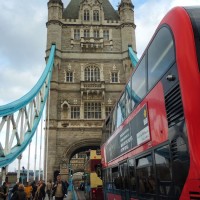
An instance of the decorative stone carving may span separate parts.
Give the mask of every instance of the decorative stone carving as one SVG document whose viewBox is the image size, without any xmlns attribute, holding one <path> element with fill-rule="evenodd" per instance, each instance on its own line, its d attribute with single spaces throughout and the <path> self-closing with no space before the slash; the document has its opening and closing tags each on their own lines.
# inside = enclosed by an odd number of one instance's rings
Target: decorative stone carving
<svg viewBox="0 0 200 200">
<path fill-rule="evenodd" d="M 109 103 L 107 104 L 112 105 L 112 101 L 113 102 L 109 97 L 108 102 Z"/>
</svg>

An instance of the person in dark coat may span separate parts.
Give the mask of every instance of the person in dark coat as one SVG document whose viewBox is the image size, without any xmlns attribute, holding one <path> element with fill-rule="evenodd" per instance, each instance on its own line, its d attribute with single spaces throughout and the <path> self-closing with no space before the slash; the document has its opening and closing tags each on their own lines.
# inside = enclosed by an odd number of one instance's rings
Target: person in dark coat
<svg viewBox="0 0 200 200">
<path fill-rule="evenodd" d="M 5 200 L 6 200 L 7 197 L 9 192 L 9 189 L 6 182 L 4 182 L 0 189 L 0 199 Z"/>
<path fill-rule="evenodd" d="M 19 186 L 19 182 L 17 182 L 13 187 L 11 191 L 13 195 L 16 191 L 17 191 Z"/>
<path fill-rule="evenodd" d="M 37 190 L 36 182 L 34 180 L 31 185 L 32 187 L 32 197 L 34 200 L 35 194 Z"/>
<path fill-rule="evenodd" d="M 24 185 L 23 184 L 19 184 L 18 190 L 14 192 L 14 193 L 11 198 L 11 200 L 26 200 L 26 194 L 24 190 Z"/>
<path fill-rule="evenodd" d="M 44 182 L 43 181 L 39 181 L 37 188 L 37 191 L 36 191 L 34 200 L 44 200 L 45 198 L 46 193 L 45 192 L 45 186 L 46 186 Z"/>
<path fill-rule="evenodd" d="M 52 191 L 53 189 L 53 193 L 52 196 L 55 196 L 55 200 L 64 200 L 62 199 L 66 196 L 64 195 L 67 195 L 67 188 L 65 182 L 64 183 L 61 179 L 61 177 L 59 174 L 57 177 L 57 180 L 53 186 Z"/>
</svg>

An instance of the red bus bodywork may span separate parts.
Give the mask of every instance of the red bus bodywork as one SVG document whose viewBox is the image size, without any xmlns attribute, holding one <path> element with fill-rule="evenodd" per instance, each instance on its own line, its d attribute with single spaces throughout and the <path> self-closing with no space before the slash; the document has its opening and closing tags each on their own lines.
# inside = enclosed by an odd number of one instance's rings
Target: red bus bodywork
<svg viewBox="0 0 200 200">
<path fill-rule="evenodd" d="M 191 195 L 197 199 L 200 199 L 200 126 L 200 73 L 200 68 L 198 64 L 196 49 L 193 30 L 190 18 L 185 9 L 180 7 L 176 7 L 169 12 L 162 20 L 157 30 L 162 26 L 167 25 L 171 30 L 174 38 L 176 59 L 180 87 L 187 132 L 190 161 L 189 172 L 180 197 L 181 200 L 187 200 L 192 199 Z M 155 86 L 132 112 L 121 125 L 101 148 L 102 156 L 102 164 L 104 169 L 117 164 L 122 161 L 135 156 L 168 140 L 168 124 L 166 114 L 166 108 L 164 103 L 164 97 L 163 86 L 161 82 L 158 82 Z M 109 162 L 107 162 L 105 148 L 127 124 L 131 120 L 132 120 L 144 105 L 147 105 L 150 133 L 150 140 L 123 154 Z M 122 196 L 109 193 L 106 197 L 110 200 L 116 199 L 117 200 L 121 200 Z"/>
</svg>

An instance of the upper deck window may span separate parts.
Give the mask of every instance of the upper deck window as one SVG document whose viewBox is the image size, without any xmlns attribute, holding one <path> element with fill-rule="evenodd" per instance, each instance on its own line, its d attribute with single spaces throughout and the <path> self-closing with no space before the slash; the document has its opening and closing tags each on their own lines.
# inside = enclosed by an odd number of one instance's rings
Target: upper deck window
<svg viewBox="0 0 200 200">
<path fill-rule="evenodd" d="M 169 29 L 165 27 L 164 27 L 159 30 L 159 31 L 155 37 L 148 50 L 148 89 L 150 89 L 155 85 L 157 81 L 161 79 L 161 78 L 173 63 L 174 63 L 175 59 L 174 43 L 173 40 L 171 33 Z"/>
<path fill-rule="evenodd" d="M 196 46 L 196 51 L 197 57 L 199 68 L 200 71 L 200 7 L 197 8 L 193 7 L 189 7 L 191 8 L 186 8 L 186 10 L 188 13 L 190 17 L 193 29 L 195 42 Z"/>
<path fill-rule="evenodd" d="M 127 84 L 126 88 L 126 92 L 127 91 L 129 95 L 132 100 L 132 110 L 139 102 L 140 104 L 141 99 L 143 99 L 147 92 L 146 83 L 146 66 L 145 64 L 146 60 L 146 56 L 144 56 L 138 67 L 133 75 L 131 79 L 132 81 L 132 88 L 130 88 Z"/>
<path fill-rule="evenodd" d="M 123 95 L 122 95 L 120 100 L 119 101 L 117 105 L 117 126 L 118 128 L 125 119 L 126 117 L 126 100 L 124 92 Z"/>
</svg>

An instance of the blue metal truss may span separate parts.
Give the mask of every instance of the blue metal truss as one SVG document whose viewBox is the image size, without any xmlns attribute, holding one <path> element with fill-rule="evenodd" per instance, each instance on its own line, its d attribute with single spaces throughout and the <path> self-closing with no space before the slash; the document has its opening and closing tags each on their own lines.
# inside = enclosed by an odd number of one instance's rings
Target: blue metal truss
<svg viewBox="0 0 200 200">
<path fill-rule="evenodd" d="M 31 141 L 37 128 L 41 118 L 48 95 L 50 87 L 50 83 L 51 79 L 54 62 L 54 58 L 56 47 L 55 45 L 52 45 L 47 64 L 43 73 L 38 81 L 34 87 L 25 95 L 19 99 L 13 102 L 3 106 L 0 106 L 0 138 L 4 132 L 6 138 L 5 147 L 1 147 L 3 146 L 0 140 L 0 167 L 4 167 L 8 165 L 14 161 L 17 157 L 21 155 L 23 151 L 24 151 Z M 16 143 L 14 143 L 14 138 L 16 139 Z"/>
</svg>

